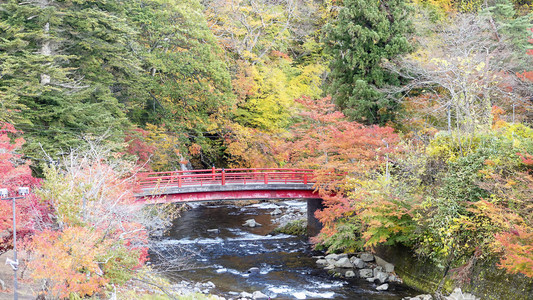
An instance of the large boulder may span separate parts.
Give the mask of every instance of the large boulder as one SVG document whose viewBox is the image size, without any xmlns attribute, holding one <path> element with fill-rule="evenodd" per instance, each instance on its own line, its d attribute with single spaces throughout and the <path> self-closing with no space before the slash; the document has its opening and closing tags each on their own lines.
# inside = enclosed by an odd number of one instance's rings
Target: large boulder
<svg viewBox="0 0 533 300">
<path fill-rule="evenodd" d="M 382 267 L 385 271 L 386 272 L 390 273 L 394 272 L 394 265 L 390 263 L 389 263 L 381 258 L 377 256 L 374 256 L 375 260 L 377 265 Z"/>
<path fill-rule="evenodd" d="M 378 271 L 374 276 L 379 282 L 383 284 L 384 283 L 387 281 L 389 276 L 388 273 Z"/>
<path fill-rule="evenodd" d="M 281 209 L 277 208 L 275 210 L 271 212 L 271 215 L 277 215 L 282 214 L 282 213 Z"/>
<path fill-rule="evenodd" d="M 329 264 L 327 260 L 325 259 L 318 259 L 316 262 L 317 265 L 321 266 L 325 266 Z"/>
<path fill-rule="evenodd" d="M 353 268 L 353 266 L 349 259 L 346 257 L 342 257 L 344 258 L 341 258 L 337 261 L 334 264 L 335 267 L 342 268 Z"/>
<path fill-rule="evenodd" d="M 364 278 L 368 278 L 373 277 L 373 273 L 372 269 L 362 269 L 358 271 L 360 272 L 359 273 L 360 277 Z"/>
<path fill-rule="evenodd" d="M 376 290 L 380 291 L 384 291 L 388 289 L 389 285 L 387 284 L 383 284 L 381 285 L 377 287 L 376 286 Z"/>
<path fill-rule="evenodd" d="M 330 260 L 337 260 L 339 259 L 339 255 L 335 254 L 328 254 L 325 258 L 325 259 Z"/>
<path fill-rule="evenodd" d="M 383 266 L 387 263 L 389 262 L 387 262 L 383 259 L 379 257 L 377 256 L 378 255 L 374 256 L 375 261 L 378 266 L 380 266 L 385 267 Z"/>
<path fill-rule="evenodd" d="M 365 267 L 366 265 L 366 263 L 361 259 L 354 256 L 355 257 L 351 257 L 350 260 L 352 264 L 355 268 L 361 269 Z"/>
<path fill-rule="evenodd" d="M 360 258 L 365 262 L 370 262 L 374 260 L 374 256 L 372 254 L 368 253 L 361 253 Z"/>
</svg>

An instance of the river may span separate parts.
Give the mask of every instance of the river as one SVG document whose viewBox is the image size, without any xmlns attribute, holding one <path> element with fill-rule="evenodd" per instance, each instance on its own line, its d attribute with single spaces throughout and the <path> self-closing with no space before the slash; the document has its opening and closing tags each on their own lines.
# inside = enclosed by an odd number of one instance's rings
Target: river
<svg viewBox="0 0 533 300">
<path fill-rule="evenodd" d="M 171 265 L 165 274 L 172 280 L 179 281 L 183 279 L 199 282 L 212 281 L 216 286 L 211 293 L 230 298 L 237 298 L 237 293 L 260 291 L 273 298 L 284 299 L 385 299 L 389 300 L 416 295 L 416 292 L 402 285 L 391 285 L 388 291 L 376 292 L 376 285 L 361 279 L 350 279 L 336 278 L 316 266 L 314 255 L 320 255 L 312 250 L 307 238 L 287 235 L 270 235 L 277 225 L 273 223 L 274 219 L 270 214 L 275 207 L 282 207 L 284 211 L 288 210 L 305 212 L 306 201 L 288 201 L 276 203 L 263 203 L 241 207 L 230 204 L 226 205 L 196 206 L 182 213 L 181 217 L 175 219 L 172 226 L 164 237 L 154 242 L 153 249 L 163 254 L 163 260 L 180 264 L 174 270 Z M 264 226 L 254 228 L 242 227 L 245 221 L 252 218 Z"/>
</svg>

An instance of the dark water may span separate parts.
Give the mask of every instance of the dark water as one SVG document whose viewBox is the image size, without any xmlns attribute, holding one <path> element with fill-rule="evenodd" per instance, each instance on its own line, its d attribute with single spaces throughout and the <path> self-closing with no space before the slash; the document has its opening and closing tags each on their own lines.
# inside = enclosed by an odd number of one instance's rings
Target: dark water
<svg viewBox="0 0 533 300">
<path fill-rule="evenodd" d="M 400 299 L 406 296 L 412 296 L 417 293 L 401 285 L 390 284 L 389 291 L 379 292 L 375 290 L 376 285 L 361 279 L 348 279 L 334 278 L 325 271 L 316 267 L 314 256 L 318 254 L 312 251 L 306 238 L 283 235 L 269 235 L 276 225 L 272 223 L 270 213 L 275 205 L 305 211 L 305 202 L 290 201 L 276 204 L 266 203 L 244 207 L 237 207 L 232 205 L 210 206 L 199 206 L 183 213 L 181 217 L 176 219 L 166 238 L 156 242 L 153 248 L 163 254 L 164 260 L 172 261 L 178 259 L 177 264 L 183 264 L 180 258 L 186 257 L 188 261 L 185 265 L 193 269 L 184 271 L 170 271 L 166 274 L 172 279 L 178 281 L 185 279 L 200 282 L 212 281 L 217 287 L 210 292 L 228 297 L 236 296 L 230 292 L 249 292 L 260 291 L 271 297 L 281 299 Z M 264 226 L 256 228 L 248 228 L 241 226 L 245 221 L 252 218 Z M 253 267 L 259 268 L 259 273 L 251 274 L 247 271 Z M 219 229 L 218 233 L 208 232 L 207 229 Z"/>
</svg>

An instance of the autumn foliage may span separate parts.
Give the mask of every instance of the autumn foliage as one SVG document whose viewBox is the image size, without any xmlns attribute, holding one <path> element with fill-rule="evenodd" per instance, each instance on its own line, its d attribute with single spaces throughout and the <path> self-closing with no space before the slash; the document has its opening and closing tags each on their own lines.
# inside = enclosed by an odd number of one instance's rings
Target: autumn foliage
<svg viewBox="0 0 533 300">
<path fill-rule="evenodd" d="M 280 152 L 284 154 L 283 160 L 293 166 L 317 169 L 321 172 L 333 172 L 340 173 L 361 174 L 374 169 L 385 161 L 386 154 L 392 151 L 399 139 L 391 127 L 365 126 L 359 123 L 347 120 L 343 113 L 336 111 L 335 106 L 329 97 L 313 100 L 306 97 L 296 100 L 304 108 L 300 114 L 301 121 L 295 124 L 291 129 L 292 136 L 288 139 Z"/>
<path fill-rule="evenodd" d="M 495 252 L 499 252 L 503 255 L 500 259 L 499 266 L 505 269 L 510 273 L 520 273 L 533 278 L 533 174 L 526 172 L 518 172 L 510 176 L 506 177 L 496 173 L 491 173 L 488 178 L 482 186 L 492 192 L 493 197 L 501 200 L 497 202 L 484 200 L 475 204 L 477 209 L 476 212 L 489 218 L 496 228 L 495 239 L 493 244 Z M 527 159 L 528 155 L 522 155 L 518 153 L 521 163 L 526 167 L 529 172 L 533 172 L 533 164 Z"/>
<path fill-rule="evenodd" d="M 150 133 L 150 131 L 139 128 L 135 128 L 126 134 L 125 141 L 128 144 L 125 150 L 127 154 L 136 156 L 136 163 L 143 166 L 149 167 L 148 164 L 155 149 L 155 146 L 150 144 L 147 140 Z"/>
<path fill-rule="evenodd" d="M 343 114 L 337 111 L 329 98 L 315 100 L 303 98 L 296 101 L 302 106 L 299 118 L 275 153 L 286 166 L 316 169 L 317 182 L 316 187 L 324 201 L 325 208 L 315 213 L 324 226 L 321 233 L 313 240 L 329 251 L 352 251 L 399 243 L 413 248 L 418 254 L 465 273 L 469 271 L 474 260 L 495 256 L 500 258 L 499 266 L 511 273 L 520 273 L 531 277 L 532 250 L 531 245 L 533 207 L 531 203 L 533 187 L 531 156 L 533 129 L 521 124 L 511 124 L 504 121 L 505 110 L 493 107 L 493 125 L 467 139 L 461 139 L 459 132 L 440 132 L 425 136 L 428 143 L 403 141 L 388 127 L 366 126 L 346 120 Z"/>
<path fill-rule="evenodd" d="M 521 79 L 526 80 L 533 82 L 533 70 L 527 70 L 517 75 L 521 78 Z M 526 49 L 526 54 L 531 56 L 532 58 L 533 56 L 533 49 L 528 49 L 527 51 Z M 529 43 L 533 45 L 533 38 L 529 38 Z M 530 29 L 533 35 L 533 28 Z"/>
<path fill-rule="evenodd" d="M 90 152 L 72 152 L 58 167 L 52 166 L 45 168 L 45 179 L 38 193 L 45 204 L 51 208 L 55 217 L 53 222 L 48 223 L 45 229 L 35 233 L 27 243 L 27 249 L 33 253 L 34 258 L 29 264 L 34 279 L 45 280 L 49 296 L 65 298 L 75 295 L 83 297 L 103 292 L 109 284 L 123 284 L 134 276 L 136 269 L 142 266 L 147 259 L 147 231 L 142 223 L 143 219 L 142 206 L 135 203 L 133 192 L 134 181 L 131 172 L 132 166 L 98 147 L 94 147 Z"/>
<path fill-rule="evenodd" d="M 33 278 L 39 280 L 46 279 L 52 288 L 50 294 L 59 298 L 67 298 L 72 294 L 77 294 L 83 296 L 89 296 L 101 291 L 103 286 L 109 282 L 109 279 L 103 277 L 103 272 L 99 265 L 99 261 L 105 261 L 110 244 L 108 239 L 102 242 L 103 231 L 92 231 L 85 227 L 69 227 L 62 231 L 58 231 L 46 230 L 38 234 L 33 240 L 32 247 L 36 258 L 29 264 L 33 271 Z"/>
<path fill-rule="evenodd" d="M 357 213 L 356 203 L 359 199 L 348 198 L 349 191 L 346 189 L 350 180 L 356 178 L 362 178 L 373 172 L 379 172 L 387 162 L 387 154 L 398 149 L 397 145 L 399 138 L 390 127 L 366 126 L 346 119 L 342 112 L 336 111 L 335 106 L 329 97 L 315 100 L 304 97 L 296 101 L 303 107 L 300 115 L 301 121 L 295 124 L 291 131 L 291 136 L 282 147 L 280 153 L 284 153 L 283 161 L 287 162 L 290 166 L 315 169 L 316 181 L 316 186 L 324 200 L 325 209 L 315 214 L 325 226 L 317 241 L 321 241 L 335 236 L 335 239 L 344 239 L 338 236 L 342 231 L 353 239 L 357 226 L 357 221 L 354 217 Z M 338 230 L 343 228 L 348 230 Z"/>
<path fill-rule="evenodd" d="M 16 201 L 17 234 L 32 259 L 28 265 L 33 277 L 43 283 L 49 298 L 104 298 L 111 287 L 130 281 L 147 260 L 149 218 L 133 195 L 135 173 L 140 167 L 153 171 L 170 171 L 184 168 L 239 167 L 286 167 L 314 169 L 317 190 L 326 207 L 315 214 L 325 226 L 314 241 L 329 252 L 369 250 L 380 245 L 403 244 L 419 255 L 467 277 L 476 260 L 493 259 L 508 272 L 533 277 L 533 141 L 531 98 L 533 89 L 531 1 L 436 0 L 356 1 L 185 0 L 181 1 L 24 1 L 1 1 L 0 24 L 0 55 L 0 186 L 15 197 L 18 187 L 28 186 L 33 193 Z M 0 254 L 13 247 L 12 202 L 1 200 L 0 205 Z M 36 158 L 32 169 L 45 178 L 36 179 L 24 154 Z M 102 146 L 86 142 L 103 133 Z M 26 131 L 26 144 L 21 131 L 5 121 L 15 122 Z M 327 90 L 334 98 L 322 97 Z"/>
<path fill-rule="evenodd" d="M 13 197 L 18 196 L 18 187 L 28 187 L 32 190 L 39 186 L 39 180 L 33 177 L 28 162 L 22 159 L 22 156 L 19 152 L 25 141 L 21 136 L 21 132 L 17 130 L 10 123 L 0 123 L 0 188 L 7 188 L 9 192 L 9 197 Z M 31 194 L 26 197 L 16 200 L 17 239 L 21 239 L 26 235 L 31 233 L 35 229 L 36 215 L 42 215 L 43 207 L 39 206 L 35 195 Z M 11 201 L 2 201 L 0 203 L 0 253 L 7 251 L 13 247 L 13 235 L 12 222 L 13 214 Z"/>
<path fill-rule="evenodd" d="M 527 276 L 533 277 L 533 231 L 522 228 L 516 228 L 511 232 L 507 232 L 496 235 L 496 240 L 501 244 L 504 249 L 503 253 L 503 257 L 500 261 L 499 266 L 505 268 L 510 273 L 522 273 Z"/>
</svg>

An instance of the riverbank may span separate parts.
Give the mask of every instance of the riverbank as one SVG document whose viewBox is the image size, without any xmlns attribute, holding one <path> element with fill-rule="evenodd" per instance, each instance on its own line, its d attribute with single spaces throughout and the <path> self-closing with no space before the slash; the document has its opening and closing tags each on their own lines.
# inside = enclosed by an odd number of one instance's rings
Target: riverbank
<svg viewBox="0 0 533 300">
<path fill-rule="evenodd" d="M 452 293 L 455 288 L 461 287 L 464 292 L 471 293 L 485 300 L 528 300 L 533 299 L 533 279 L 520 274 L 509 274 L 504 270 L 498 267 L 495 261 L 487 260 L 480 260 L 473 265 L 471 270 L 463 276 L 463 283 L 461 284 L 451 279 L 453 272 L 449 272 L 443 284 L 443 293 L 446 294 Z M 380 247 L 376 249 L 377 254 L 395 265 L 395 270 L 405 283 L 410 286 L 425 293 L 434 293 L 441 281 L 444 273 L 444 268 L 437 266 L 429 260 L 416 256 L 410 249 L 399 246 L 393 247 Z"/>
</svg>

